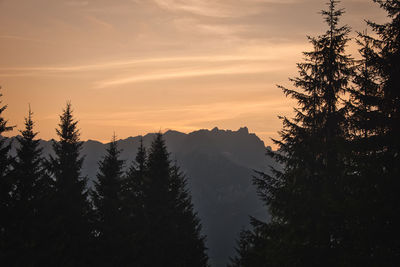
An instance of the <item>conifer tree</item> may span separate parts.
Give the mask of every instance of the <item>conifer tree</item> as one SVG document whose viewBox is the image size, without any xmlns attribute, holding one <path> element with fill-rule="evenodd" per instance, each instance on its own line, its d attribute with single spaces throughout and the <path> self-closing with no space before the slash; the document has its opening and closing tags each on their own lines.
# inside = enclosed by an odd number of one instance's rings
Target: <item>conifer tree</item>
<svg viewBox="0 0 400 267">
<path fill-rule="evenodd" d="M 145 261 L 143 266 L 207 266 L 207 256 L 205 252 L 204 238 L 200 234 L 200 223 L 192 207 L 190 196 L 185 188 L 186 182 L 177 167 L 171 166 L 168 152 L 161 134 L 159 132 L 156 136 L 153 142 L 148 156 L 147 169 L 144 181 L 143 189 L 145 229 L 146 238 L 143 243 L 145 250 Z"/>
<path fill-rule="evenodd" d="M 9 173 L 10 171 L 10 166 L 12 159 L 9 155 L 11 145 L 7 143 L 7 139 L 2 135 L 7 132 L 12 131 L 14 127 L 9 125 L 7 120 L 3 117 L 2 113 L 7 109 L 7 105 L 5 105 L 0 107 L 0 213 L 2 218 L 0 221 L 0 260 L 4 260 L 6 256 L 7 244 L 8 240 L 10 240 L 9 231 L 9 226 L 11 225 L 10 216 L 10 199 L 11 185 Z M 0 105 L 3 103 L 0 99 Z M 0 92 L 0 98 L 2 95 Z"/>
<path fill-rule="evenodd" d="M 338 1 L 330 0 L 328 4 L 328 11 L 321 11 L 329 28 L 326 33 L 316 38 L 308 38 L 315 50 L 304 53 L 306 62 L 298 64 L 299 77 L 291 80 L 299 90 L 292 90 L 282 87 L 285 94 L 297 100 L 298 104 L 294 119 L 283 118 L 283 128 L 280 141 L 274 140 L 280 149 L 277 153 L 271 152 L 272 156 L 283 165 L 283 170 L 272 169 L 272 175 L 258 173 L 254 180 L 261 198 L 268 206 L 271 216 L 271 222 L 264 223 L 253 218 L 252 223 L 253 229 L 243 233 L 239 246 L 239 256 L 233 262 L 233 266 L 347 266 L 351 252 L 349 244 L 342 242 L 348 232 L 345 221 L 347 192 L 346 182 L 349 175 L 347 165 L 350 153 L 347 148 L 347 123 L 345 116 L 347 109 L 339 99 L 347 91 L 353 70 L 353 62 L 344 52 L 348 40 L 349 28 L 345 26 L 338 27 L 338 21 L 344 11 L 336 8 Z"/>
<path fill-rule="evenodd" d="M 400 198 L 398 192 L 400 188 L 399 173 L 400 155 L 400 54 L 400 1 L 396 0 L 376 1 L 388 14 L 389 22 L 382 24 L 377 24 L 369 21 L 368 24 L 375 34 L 376 38 L 365 33 L 360 35 L 361 53 L 362 59 L 355 80 L 356 85 L 352 92 L 352 102 L 348 105 L 352 107 L 351 115 L 354 158 L 354 178 L 359 188 L 355 197 L 352 223 L 359 227 L 354 227 L 354 238 L 360 240 L 357 245 L 359 257 L 365 259 L 365 266 L 396 266 L 400 264 L 400 231 L 398 227 L 400 223 L 400 209 L 398 205 Z"/>
<path fill-rule="evenodd" d="M 145 261 L 145 251 L 144 244 L 147 234 L 145 231 L 145 225 L 144 192 L 143 187 L 144 185 L 145 177 L 147 170 L 147 157 L 146 150 L 143 144 L 143 140 L 141 139 L 137 154 L 128 171 L 122 184 L 122 213 L 126 223 L 123 229 L 126 239 L 125 238 L 126 245 L 124 248 L 124 255 L 126 262 L 134 263 L 138 265 L 143 265 Z"/>
<path fill-rule="evenodd" d="M 72 112 L 71 104 L 67 103 L 66 107 L 60 117 L 59 129 L 56 130 L 60 140 L 58 142 L 54 141 L 53 146 L 55 157 L 51 156 L 49 162 L 49 170 L 54 180 L 54 191 L 52 204 L 54 202 L 51 235 L 52 240 L 50 240 L 52 247 L 48 254 L 51 265 L 76 266 L 89 265 L 89 254 L 91 230 L 90 225 L 90 205 L 88 199 L 88 193 L 86 187 L 86 178 L 81 176 L 81 171 L 83 159 L 80 155 L 82 144 L 79 138 L 79 131 L 77 128 L 77 121 L 74 120 Z"/>
<path fill-rule="evenodd" d="M 11 216 L 13 223 L 11 227 L 12 243 L 10 245 L 13 249 L 11 257 L 16 265 L 21 266 L 38 266 L 46 253 L 43 249 L 45 245 L 46 240 L 42 240 L 46 233 L 44 227 L 47 223 L 48 216 L 46 207 L 49 200 L 50 181 L 45 174 L 44 170 L 42 154 L 42 148 L 40 148 L 39 140 L 35 139 L 37 133 L 33 131 L 34 123 L 32 119 L 33 114 L 29 108 L 28 116 L 25 120 L 25 130 L 20 131 L 22 136 L 17 136 L 17 154 L 15 160 L 12 165 L 11 180 L 12 178 L 11 204 L 12 212 Z"/>
<path fill-rule="evenodd" d="M 105 266 L 121 266 L 125 265 L 122 253 L 125 245 L 123 241 L 125 237 L 122 230 L 126 222 L 123 218 L 122 213 L 122 203 L 121 198 L 123 167 L 124 162 L 119 157 L 120 153 L 115 136 L 114 136 L 108 148 L 104 157 L 99 163 L 99 170 L 95 184 L 95 190 L 92 195 L 95 211 L 95 224 L 97 233 L 96 244 L 96 253 L 99 261 L 98 265 Z"/>
<path fill-rule="evenodd" d="M 141 137 L 140 141 L 140 145 L 134 161 L 131 165 L 127 173 L 123 183 L 123 197 L 126 198 L 125 204 L 126 211 L 130 217 L 134 218 L 133 217 L 137 215 L 138 209 L 141 209 L 143 206 L 143 188 L 145 177 L 147 170 L 147 155 L 146 150 L 143 144 L 143 140 Z"/>
</svg>

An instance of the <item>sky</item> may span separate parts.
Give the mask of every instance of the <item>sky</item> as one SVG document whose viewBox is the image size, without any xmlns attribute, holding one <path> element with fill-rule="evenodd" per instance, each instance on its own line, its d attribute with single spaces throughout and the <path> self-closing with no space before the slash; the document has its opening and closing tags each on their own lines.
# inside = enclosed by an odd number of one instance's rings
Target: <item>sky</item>
<svg viewBox="0 0 400 267">
<path fill-rule="evenodd" d="M 271 138 L 279 138 L 278 132 L 283 126 L 278 116 L 291 116 L 295 102 L 285 97 L 276 84 L 292 87 L 288 77 L 297 77 L 296 63 L 303 60 L 302 52 L 311 49 L 306 36 L 316 36 L 325 32 L 326 28 L 320 13 L 326 7 L 325 0 L 0 0 L 0 81 L 3 104 L 7 104 L 8 108 L 3 114 L 16 129 L 8 135 L 16 135 L 24 126 L 23 121 L 31 105 L 39 138 L 47 139 L 55 138 L 60 115 L 67 102 L 71 101 L 75 116 L 79 123 L 82 140 L 92 139 L 106 142 L 110 140 L 114 132 L 118 138 L 123 138 L 171 129 L 186 132 L 202 129 L 218 128 L 236 130 L 246 125 L 250 132 L 256 133 L 267 145 L 272 145 Z M 341 22 L 352 27 L 352 36 L 366 29 L 365 18 L 381 23 L 386 20 L 385 13 L 371 0 L 344 0 L 338 5 L 346 10 Z M 357 48 L 352 41 L 347 52 L 357 58 Z"/>
</svg>

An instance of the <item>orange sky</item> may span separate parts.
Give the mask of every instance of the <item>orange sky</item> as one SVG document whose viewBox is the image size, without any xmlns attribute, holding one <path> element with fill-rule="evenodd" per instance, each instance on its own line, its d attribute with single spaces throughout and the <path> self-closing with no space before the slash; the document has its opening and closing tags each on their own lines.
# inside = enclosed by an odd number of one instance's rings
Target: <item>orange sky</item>
<svg viewBox="0 0 400 267">
<path fill-rule="evenodd" d="M 4 116 L 20 130 L 30 102 L 40 139 L 54 138 L 59 115 L 67 100 L 71 100 L 82 134 L 82 139 L 110 140 L 114 131 L 121 138 L 162 130 L 172 129 L 184 132 L 215 127 L 235 130 L 244 125 L 264 140 L 267 145 L 271 145 L 270 137 L 276 138 L 281 125 L 278 115 L 290 115 L 294 102 L 285 98 L 275 84 L 290 85 L 287 79 L 296 75 L 296 63 L 302 60 L 302 52 L 310 49 L 305 35 L 314 36 L 323 32 L 325 28 L 319 13 L 326 1 L 312 0 L 85 0 L 0 0 L 0 84 L 3 88 L 3 102 L 9 106 Z M 364 18 L 380 22 L 385 21 L 385 15 L 371 0 L 343 0 L 340 5 L 347 10 L 342 22 L 351 25 L 354 31 L 365 30 Z M 356 50 L 353 45 L 349 52 L 354 54 Z M 11 136 L 19 133 L 15 129 Z"/>
</svg>

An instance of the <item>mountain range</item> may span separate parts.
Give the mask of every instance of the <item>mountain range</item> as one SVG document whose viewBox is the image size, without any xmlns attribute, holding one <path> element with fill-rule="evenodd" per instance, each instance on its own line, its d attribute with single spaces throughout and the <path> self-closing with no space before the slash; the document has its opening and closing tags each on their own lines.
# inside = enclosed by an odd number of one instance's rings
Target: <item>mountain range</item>
<svg viewBox="0 0 400 267">
<path fill-rule="evenodd" d="M 265 147 L 264 143 L 254 134 L 249 132 L 246 126 L 236 131 L 215 129 L 209 130 L 199 130 L 187 134 L 171 130 L 164 133 L 164 138 L 172 160 L 177 162 L 181 169 L 185 173 L 188 183 L 188 188 L 191 193 L 194 206 L 201 220 L 203 232 L 207 237 L 206 241 L 211 266 L 225 266 L 235 252 L 236 241 L 241 230 L 246 228 L 249 224 L 249 215 L 264 220 L 268 220 L 268 211 L 258 198 L 252 179 L 255 170 L 268 172 L 270 166 L 279 167 L 266 153 L 271 147 Z M 91 187 L 96 177 L 98 162 L 105 153 L 107 145 L 98 141 L 88 140 L 83 143 L 82 154 L 85 158 L 83 166 L 82 174 L 88 177 L 88 183 Z M 125 162 L 126 169 L 130 166 L 137 152 L 141 137 L 145 147 L 149 147 L 155 135 L 151 133 L 144 136 L 139 136 L 118 140 L 118 146 L 122 150 L 121 157 Z M 52 141 L 40 140 L 45 156 L 52 154 Z"/>
</svg>

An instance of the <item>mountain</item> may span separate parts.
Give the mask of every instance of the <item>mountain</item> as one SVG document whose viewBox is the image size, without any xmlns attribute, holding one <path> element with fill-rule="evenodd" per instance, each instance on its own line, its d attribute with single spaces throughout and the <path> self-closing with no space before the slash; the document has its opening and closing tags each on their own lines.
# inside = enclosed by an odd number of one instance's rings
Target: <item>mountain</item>
<svg viewBox="0 0 400 267">
<path fill-rule="evenodd" d="M 270 165 L 277 166 L 270 157 L 266 156 L 266 148 L 261 140 L 254 134 L 249 132 L 247 128 L 243 127 L 236 131 L 215 129 L 209 130 L 200 130 L 187 134 L 171 130 L 166 132 L 164 136 L 172 160 L 176 160 L 182 171 L 186 174 L 195 209 L 198 213 L 202 223 L 204 234 L 208 236 L 206 243 L 212 266 L 225 266 L 231 256 L 235 254 L 236 239 L 240 230 L 247 227 L 249 223 L 249 215 L 266 220 L 268 215 L 266 209 L 258 199 L 255 188 L 252 184 L 251 179 L 254 174 L 253 170 L 268 171 Z M 85 157 L 82 173 L 88 177 L 90 186 L 95 178 L 98 167 L 97 163 L 105 153 L 106 144 L 97 141 L 89 140 L 83 143 L 82 153 Z M 127 161 L 124 167 L 128 168 L 135 156 L 139 145 L 140 135 L 118 141 L 119 148 L 122 149 L 121 158 Z M 45 154 L 52 154 L 51 141 L 40 140 Z M 155 134 L 148 134 L 143 137 L 144 146 L 149 147 Z"/>
</svg>

